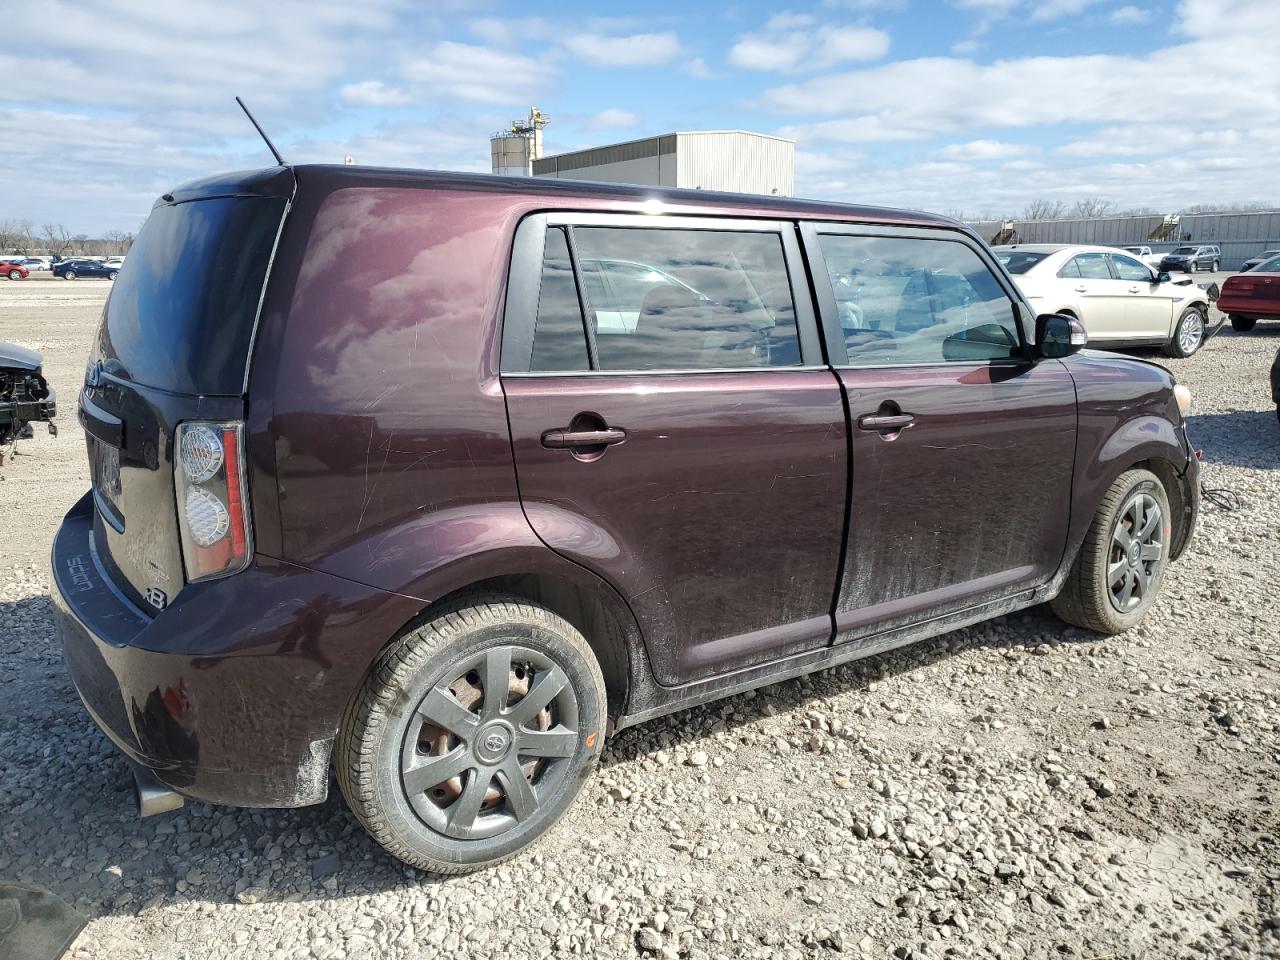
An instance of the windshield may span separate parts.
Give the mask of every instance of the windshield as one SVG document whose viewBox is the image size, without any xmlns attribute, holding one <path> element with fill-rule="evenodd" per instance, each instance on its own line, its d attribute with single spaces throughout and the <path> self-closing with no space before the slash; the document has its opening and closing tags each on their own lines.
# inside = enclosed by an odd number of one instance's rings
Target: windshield
<svg viewBox="0 0 1280 960">
<path fill-rule="evenodd" d="M 1026 251 L 996 251 L 997 260 L 1012 274 L 1025 274 L 1031 267 L 1045 259 L 1049 255 L 1045 253 Z"/>
<path fill-rule="evenodd" d="M 1193 246 L 1186 246 L 1177 248 L 1173 251 L 1173 255 L 1187 255 L 1196 254 L 1197 248 Z"/>
</svg>

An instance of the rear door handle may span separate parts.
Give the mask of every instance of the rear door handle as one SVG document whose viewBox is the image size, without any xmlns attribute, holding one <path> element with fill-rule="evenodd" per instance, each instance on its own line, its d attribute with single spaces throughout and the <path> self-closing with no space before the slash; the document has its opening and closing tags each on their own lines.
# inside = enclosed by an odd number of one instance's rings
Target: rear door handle
<svg viewBox="0 0 1280 960">
<path fill-rule="evenodd" d="M 915 419 L 912 414 L 902 413 L 903 414 L 881 415 L 883 414 L 861 416 L 857 421 L 859 428 L 865 431 L 882 432 L 897 431 L 911 426 Z"/>
<path fill-rule="evenodd" d="M 582 447 L 604 446 L 622 443 L 626 438 L 626 432 L 618 428 L 607 428 L 598 430 L 585 430 L 555 429 L 544 432 L 541 437 L 542 446 L 551 449 L 570 449 Z"/>
</svg>

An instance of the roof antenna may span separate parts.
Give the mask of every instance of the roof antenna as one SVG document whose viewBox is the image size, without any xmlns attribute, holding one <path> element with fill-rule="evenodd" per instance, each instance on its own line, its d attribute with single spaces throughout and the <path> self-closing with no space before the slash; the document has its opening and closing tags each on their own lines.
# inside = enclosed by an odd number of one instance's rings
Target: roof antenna
<svg viewBox="0 0 1280 960">
<path fill-rule="evenodd" d="M 244 102 L 239 96 L 235 96 L 236 101 L 262 138 L 268 148 L 277 161 L 279 165 L 284 166 L 287 165 L 281 155 L 263 129 Z"/>
</svg>

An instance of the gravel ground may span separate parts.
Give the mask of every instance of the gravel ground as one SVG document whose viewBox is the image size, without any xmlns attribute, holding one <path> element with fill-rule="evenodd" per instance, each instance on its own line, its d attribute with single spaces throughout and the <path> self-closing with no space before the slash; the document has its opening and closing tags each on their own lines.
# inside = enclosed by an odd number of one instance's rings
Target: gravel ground
<svg viewBox="0 0 1280 960">
<path fill-rule="evenodd" d="M 135 819 L 125 764 L 85 715 L 63 670 L 50 618 L 46 558 L 58 518 L 87 485 L 83 448 L 72 405 L 107 282 L 0 284 L 0 337 L 42 349 L 62 402 L 62 436 L 23 443 L 0 486 L 0 878 L 46 885 L 93 918 L 71 952 L 76 958 L 324 958 L 465 956 L 854 957 L 1140 958 L 1280 956 L 1280 434 L 1265 381 L 1280 325 L 1240 336 L 1227 329 L 1189 361 L 1167 361 L 1197 398 L 1192 440 L 1205 449 L 1205 482 L 1240 494 L 1236 513 L 1207 505 L 1193 547 L 1168 575 L 1163 594 L 1142 627 L 1109 641 L 1064 626 L 1040 609 L 955 632 L 918 646 L 646 724 L 611 741 L 601 769 L 567 819 L 529 853 L 491 872 L 443 881 L 400 867 L 367 838 L 336 795 L 319 808 L 249 812 L 194 804 L 167 818 Z"/>
</svg>

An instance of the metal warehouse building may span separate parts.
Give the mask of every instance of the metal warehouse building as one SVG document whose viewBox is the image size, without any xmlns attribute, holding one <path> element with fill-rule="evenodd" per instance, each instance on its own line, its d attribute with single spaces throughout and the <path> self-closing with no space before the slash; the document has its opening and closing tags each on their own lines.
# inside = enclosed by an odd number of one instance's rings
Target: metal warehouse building
<svg viewBox="0 0 1280 960">
<path fill-rule="evenodd" d="M 736 130 L 679 132 L 532 160 L 533 176 L 788 196 L 794 195 L 795 141 L 756 133 Z"/>
<path fill-rule="evenodd" d="M 1222 268 L 1235 271 L 1246 260 L 1266 249 L 1280 248 L 1280 210 L 1260 211 L 1183 214 L 1179 216 L 1133 215 L 1096 218 L 1031 221 L 1017 220 L 970 222 L 971 226 L 986 240 L 994 242 L 1089 244 L 1112 246 L 1140 244 L 1149 246 L 1157 253 L 1167 252 L 1184 243 L 1217 244 L 1222 250 Z"/>
</svg>

